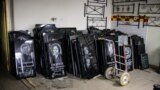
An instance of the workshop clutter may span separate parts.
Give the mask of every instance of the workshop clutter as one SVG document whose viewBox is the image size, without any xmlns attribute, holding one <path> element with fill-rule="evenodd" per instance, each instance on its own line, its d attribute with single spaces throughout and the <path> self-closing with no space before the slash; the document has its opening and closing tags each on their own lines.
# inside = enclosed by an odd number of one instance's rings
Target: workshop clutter
<svg viewBox="0 0 160 90">
<path fill-rule="evenodd" d="M 104 30 L 100 30 L 96 28 L 92 27 L 88 28 L 89 33 L 85 34 L 81 31 L 75 30 L 77 29 L 73 27 L 63 28 L 58 28 L 53 24 L 49 24 L 45 25 L 41 24 L 36 24 L 33 30 L 33 37 L 25 31 L 11 31 L 9 34 L 10 47 L 11 63 L 11 72 L 19 78 L 24 78 L 34 76 L 36 76 L 36 71 L 43 75 L 47 78 L 52 79 L 66 76 L 68 73 L 80 78 L 89 79 L 93 78 L 99 74 L 106 76 L 106 70 L 110 67 L 115 67 L 124 71 L 133 71 L 134 68 L 139 69 L 144 69 L 148 68 L 148 57 L 145 51 L 145 46 L 143 38 L 135 35 L 129 36 L 126 34 L 119 31 L 106 29 Z"/>
</svg>

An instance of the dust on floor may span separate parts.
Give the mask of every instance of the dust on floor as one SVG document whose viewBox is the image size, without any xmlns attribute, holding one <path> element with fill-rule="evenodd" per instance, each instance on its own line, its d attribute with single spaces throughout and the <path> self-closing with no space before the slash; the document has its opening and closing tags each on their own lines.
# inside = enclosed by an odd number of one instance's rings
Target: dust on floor
<svg viewBox="0 0 160 90">
<path fill-rule="evenodd" d="M 139 70 L 135 70 L 131 72 L 130 73 L 131 77 L 131 81 L 130 82 L 127 86 L 123 86 L 123 87 L 119 85 L 118 80 L 119 79 L 107 80 L 102 76 L 100 76 L 96 78 L 88 80 L 84 79 L 80 79 L 75 77 L 71 75 L 66 76 L 68 77 L 62 78 L 49 80 L 38 74 L 37 77 L 33 78 L 30 78 L 30 80 L 34 83 L 36 87 L 31 90 L 153 90 L 153 84 L 160 84 L 160 74 L 155 73 L 152 69 L 148 69 L 143 71 Z M 3 83 L 7 85 L 3 85 L 3 84 L 0 79 L 0 84 L 2 85 L 4 90 L 26 90 L 26 86 L 25 88 L 23 84 L 18 81 L 13 79 L 9 80 L 10 79 L 6 78 L 2 80 L 6 81 L 4 80 L 7 79 L 7 83 Z M 18 86 L 22 88 L 19 89 L 14 89 L 14 85 L 9 84 L 7 84 L 10 83 L 13 82 L 20 84 Z M 12 89 L 6 88 L 6 86 L 8 85 L 8 87 L 13 87 Z M 0 87 L 1 89 L 1 85 Z M 17 88 L 17 85 L 16 87 Z"/>
</svg>

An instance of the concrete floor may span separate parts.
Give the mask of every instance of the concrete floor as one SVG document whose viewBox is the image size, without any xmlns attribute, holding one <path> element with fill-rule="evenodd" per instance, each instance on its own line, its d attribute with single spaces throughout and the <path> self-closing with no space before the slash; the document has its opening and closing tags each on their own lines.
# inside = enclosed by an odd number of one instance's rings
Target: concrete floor
<svg viewBox="0 0 160 90">
<path fill-rule="evenodd" d="M 9 74 L 5 72 L 0 69 L 0 90 L 28 90 L 28 89 L 21 81 L 17 80 Z"/>
<path fill-rule="evenodd" d="M 117 83 L 117 80 L 107 80 L 102 76 L 100 76 L 96 78 L 89 80 L 84 80 L 74 77 L 70 75 L 67 77 L 62 79 L 58 79 L 50 80 L 46 79 L 39 75 L 36 76 L 38 77 L 32 78 L 31 77 L 32 82 L 36 85 L 36 88 L 31 89 L 34 90 L 153 90 L 153 84 L 160 84 L 160 74 L 155 73 L 153 70 L 149 69 L 143 71 L 139 70 L 135 70 L 131 72 L 130 73 L 131 77 L 131 81 L 129 84 L 129 85 L 122 87 Z M 8 74 L 1 74 L 0 77 L 0 90 L 30 90 L 20 81 L 15 79 L 15 78 Z"/>
</svg>

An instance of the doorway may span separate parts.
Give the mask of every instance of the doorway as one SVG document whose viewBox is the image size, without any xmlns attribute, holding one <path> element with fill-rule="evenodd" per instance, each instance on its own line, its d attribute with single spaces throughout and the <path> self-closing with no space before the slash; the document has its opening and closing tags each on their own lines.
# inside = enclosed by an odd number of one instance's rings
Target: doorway
<svg viewBox="0 0 160 90">
<path fill-rule="evenodd" d="M 9 59 L 10 61 L 9 57 L 10 59 L 9 55 L 10 57 L 9 52 L 9 44 L 8 35 L 8 31 L 12 30 L 11 29 L 11 12 L 10 14 L 11 10 L 10 7 L 11 5 L 10 0 L 0 0 L 0 65 L 1 69 L 2 67 L 6 70 L 9 71 L 10 62 Z"/>
</svg>

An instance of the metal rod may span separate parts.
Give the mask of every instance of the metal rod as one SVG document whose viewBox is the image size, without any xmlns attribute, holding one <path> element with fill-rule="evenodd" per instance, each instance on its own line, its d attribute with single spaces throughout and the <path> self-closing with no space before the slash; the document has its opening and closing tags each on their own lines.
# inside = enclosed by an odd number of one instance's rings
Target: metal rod
<svg viewBox="0 0 160 90">
<path fill-rule="evenodd" d="M 115 69 L 119 71 L 124 72 L 125 70 L 120 69 L 116 68 Z"/>
<path fill-rule="evenodd" d="M 124 56 L 116 55 L 115 54 L 116 57 L 125 58 Z"/>
<path fill-rule="evenodd" d="M 139 0 L 135 1 L 137 0 L 133 1 L 123 1 L 115 2 L 115 0 L 113 0 L 113 3 L 119 3 L 132 2 L 146 2 L 147 4 L 147 0 Z"/>
<path fill-rule="evenodd" d="M 125 66 L 125 64 L 117 61 L 114 63 L 117 63 Z"/>
<path fill-rule="evenodd" d="M 84 3 L 84 18 L 86 15 L 86 3 Z"/>
</svg>

